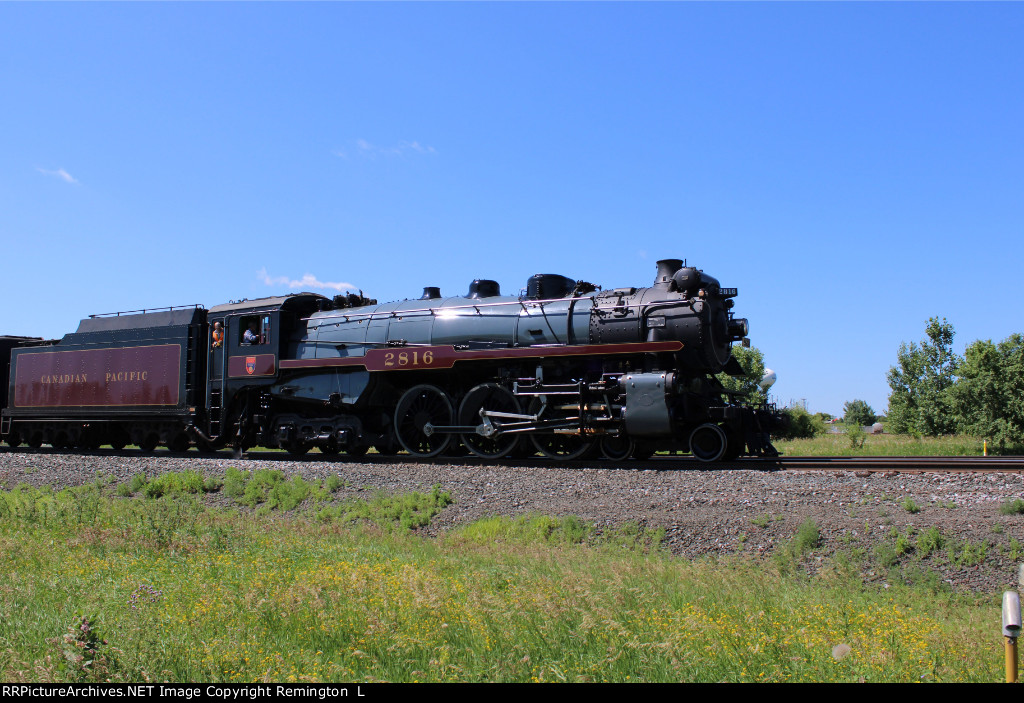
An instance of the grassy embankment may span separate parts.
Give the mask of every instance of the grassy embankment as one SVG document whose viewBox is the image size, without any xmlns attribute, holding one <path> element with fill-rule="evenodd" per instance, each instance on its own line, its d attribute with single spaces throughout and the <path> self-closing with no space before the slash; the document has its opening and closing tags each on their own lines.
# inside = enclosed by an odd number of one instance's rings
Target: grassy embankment
<svg viewBox="0 0 1024 703">
<path fill-rule="evenodd" d="M 826 434 L 809 439 L 777 440 L 773 442 L 777 449 L 785 456 L 982 456 L 984 439 L 960 435 L 937 437 L 925 437 L 917 438 L 907 435 L 882 434 L 865 436 L 863 446 L 853 448 L 846 434 Z M 990 442 L 987 450 L 990 456 L 994 450 Z"/>
<path fill-rule="evenodd" d="M 768 561 L 741 556 L 688 562 L 660 550 L 660 534 L 628 526 L 605 532 L 574 518 L 487 519 L 434 539 L 415 531 L 452 500 L 444 491 L 344 502 L 333 500 L 340 478 L 316 486 L 266 470 L 250 474 L 231 469 L 221 482 L 185 472 L 115 486 L 104 481 L 55 493 L 22 487 L 0 497 L 0 678 L 3 682 L 72 680 L 293 681 L 999 681 L 1002 663 L 998 598 L 973 598 L 899 586 L 883 591 L 864 585 L 837 559 L 811 577 L 797 566 L 818 537 L 812 523 Z"/>
</svg>

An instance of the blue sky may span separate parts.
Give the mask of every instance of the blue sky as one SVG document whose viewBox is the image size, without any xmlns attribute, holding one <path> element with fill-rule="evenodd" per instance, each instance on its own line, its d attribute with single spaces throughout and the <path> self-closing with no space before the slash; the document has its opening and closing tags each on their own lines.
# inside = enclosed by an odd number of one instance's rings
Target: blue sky
<svg viewBox="0 0 1024 703">
<path fill-rule="evenodd" d="M 750 319 L 752 340 L 780 376 L 773 395 L 782 403 L 805 398 L 810 410 L 841 413 L 843 402 L 861 397 L 880 412 L 887 404 L 886 374 L 902 341 L 921 340 L 929 316 L 945 316 L 957 329 L 957 346 L 1022 331 L 1024 191 L 1024 4 L 608 3 L 16 4 L 0 3 L 0 292 L 5 302 L 0 333 L 59 337 L 89 313 L 272 295 L 297 287 L 333 294 L 328 284 L 348 284 L 384 301 L 418 296 L 425 284 L 464 294 L 473 277 L 493 278 L 515 293 L 532 273 L 557 272 L 610 287 L 650 285 L 658 258 L 684 258 L 740 291 L 736 312 Z"/>
</svg>

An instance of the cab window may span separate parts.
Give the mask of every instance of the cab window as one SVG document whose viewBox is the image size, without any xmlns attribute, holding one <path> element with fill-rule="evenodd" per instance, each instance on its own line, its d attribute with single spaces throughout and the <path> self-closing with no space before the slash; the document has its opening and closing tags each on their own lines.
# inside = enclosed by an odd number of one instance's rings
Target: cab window
<svg viewBox="0 0 1024 703">
<path fill-rule="evenodd" d="M 239 346 L 247 346 L 263 345 L 271 343 L 271 319 L 269 315 L 255 315 L 251 316 L 245 316 L 240 319 L 239 332 Z"/>
</svg>

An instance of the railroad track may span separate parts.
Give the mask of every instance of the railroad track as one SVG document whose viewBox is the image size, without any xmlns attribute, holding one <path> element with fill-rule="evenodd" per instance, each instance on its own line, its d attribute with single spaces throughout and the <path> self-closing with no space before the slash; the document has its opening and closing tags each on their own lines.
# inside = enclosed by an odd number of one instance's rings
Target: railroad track
<svg viewBox="0 0 1024 703">
<path fill-rule="evenodd" d="M 633 460 L 616 462 L 600 459 L 591 459 L 557 462 L 537 457 L 485 460 L 473 456 L 443 457 L 423 459 L 407 455 L 388 456 L 373 454 L 358 458 L 313 453 L 303 456 L 295 456 L 284 452 L 254 450 L 245 453 L 244 458 L 272 462 L 282 461 L 397 464 L 425 464 L 438 463 L 480 467 L 512 466 L 530 468 L 557 467 L 582 469 L 589 468 L 640 470 L 728 471 L 734 470 L 775 471 L 831 471 L 924 473 L 929 472 L 1024 472 L 1024 456 L 984 457 L 951 456 L 902 457 L 886 456 L 833 457 L 787 456 L 772 459 L 748 458 L 717 464 L 703 463 L 689 456 L 658 455 L 642 461 Z M 49 448 L 13 450 L 7 447 L 0 447 L 0 453 L 47 454 L 123 457 L 138 457 L 142 454 L 136 450 L 82 452 L 54 450 Z M 228 450 L 210 453 L 189 452 L 180 453 L 158 450 L 148 454 L 155 457 L 229 459 L 234 455 Z"/>
<path fill-rule="evenodd" d="M 783 457 L 772 463 L 778 463 L 780 469 L 803 470 L 884 472 L 888 471 L 922 473 L 929 472 L 1024 472 L 1024 456 L 976 457 L 965 457 L 961 456 L 945 457 L 935 456 L 913 457 L 874 456 L 876 457 Z"/>
</svg>

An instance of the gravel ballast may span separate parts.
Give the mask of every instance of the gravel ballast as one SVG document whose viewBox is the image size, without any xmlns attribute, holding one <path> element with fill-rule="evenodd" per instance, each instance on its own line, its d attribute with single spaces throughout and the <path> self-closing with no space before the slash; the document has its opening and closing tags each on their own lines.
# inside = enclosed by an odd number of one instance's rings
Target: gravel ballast
<svg viewBox="0 0 1024 703">
<path fill-rule="evenodd" d="M 428 531 L 435 534 L 489 515 L 513 516 L 536 513 L 558 516 L 574 515 L 602 526 L 618 526 L 628 521 L 666 530 L 666 546 L 675 554 L 691 558 L 709 554 L 769 554 L 788 541 L 809 517 L 820 529 L 821 543 L 806 559 L 812 569 L 838 549 L 863 549 L 866 578 L 885 584 L 895 575 L 870 558 L 876 550 L 895 543 L 894 533 L 938 527 L 945 541 L 944 549 L 919 564 L 937 574 L 940 581 L 958 591 L 995 592 L 1018 585 L 1015 559 L 1024 561 L 1024 515 L 1000 515 L 1000 505 L 1024 497 L 1024 475 L 1017 473 L 895 473 L 663 469 L 648 461 L 649 468 L 618 468 L 601 460 L 580 467 L 500 465 L 465 463 L 407 463 L 399 460 L 317 461 L 315 456 L 296 462 L 274 455 L 234 459 L 226 453 L 210 456 L 107 454 L 84 455 L 42 451 L 21 451 L 0 449 L 0 489 L 9 490 L 22 483 L 59 489 L 94 481 L 98 476 L 123 482 L 140 472 L 152 477 L 167 471 L 195 470 L 205 475 L 222 476 L 228 467 L 249 470 L 271 468 L 316 481 L 335 473 L 345 480 L 337 498 L 424 491 L 438 484 L 456 500 L 437 517 Z M 976 551 L 985 544 L 983 560 L 956 558 L 966 541 Z M 908 552 L 901 561 L 908 564 L 914 555 Z"/>
</svg>

